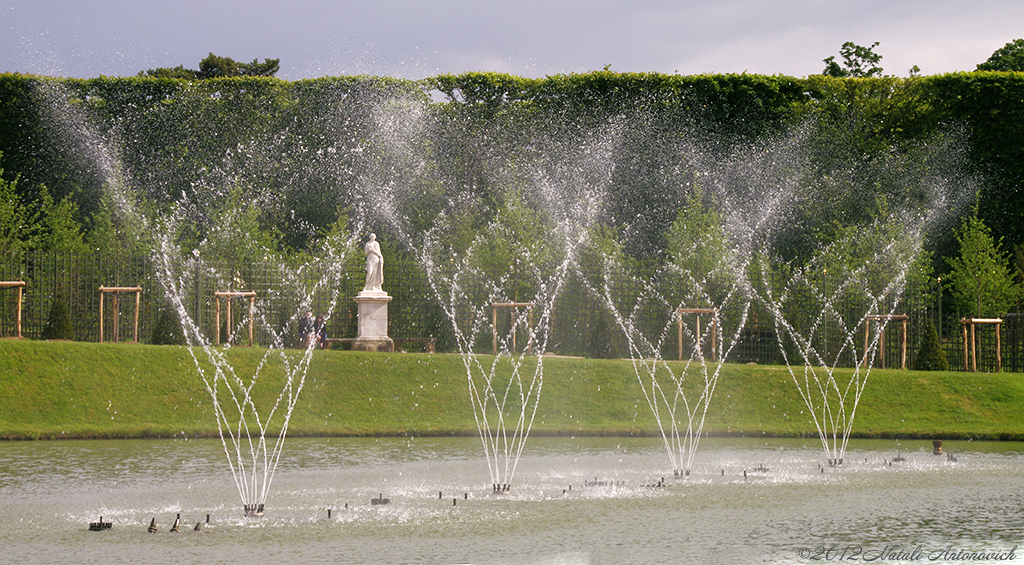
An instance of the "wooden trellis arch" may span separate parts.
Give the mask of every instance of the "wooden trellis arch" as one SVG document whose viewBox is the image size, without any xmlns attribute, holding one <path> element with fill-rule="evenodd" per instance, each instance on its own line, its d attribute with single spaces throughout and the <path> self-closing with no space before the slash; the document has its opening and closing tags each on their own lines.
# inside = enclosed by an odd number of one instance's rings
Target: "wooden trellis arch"
<svg viewBox="0 0 1024 565">
<path fill-rule="evenodd" d="M 718 310 L 715 308 L 680 308 L 677 310 L 678 318 L 678 337 L 677 341 L 678 353 L 678 360 L 683 360 L 683 314 L 695 315 L 696 331 L 696 351 L 698 355 L 702 357 L 701 344 L 701 315 L 712 314 L 710 331 L 711 343 L 711 357 L 713 362 L 717 361 L 717 318 Z"/>
<path fill-rule="evenodd" d="M 104 338 L 104 296 L 110 293 L 111 297 L 113 320 L 113 341 L 117 342 L 119 339 L 119 326 L 118 322 L 119 312 L 119 295 L 125 293 L 135 293 L 135 304 L 133 324 L 133 341 L 138 343 L 138 334 L 139 318 L 141 295 L 142 288 L 138 286 L 130 287 L 111 287 L 99 286 L 100 295 L 99 308 L 99 342 L 103 344 Z"/>
<path fill-rule="evenodd" d="M 226 339 L 230 344 L 233 323 L 232 319 L 231 298 L 248 298 L 249 312 L 248 339 L 250 348 L 254 342 L 254 302 L 257 295 L 256 291 L 215 291 L 214 295 L 216 299 L 215 318 L 215 344 L 220 346 L 220 331 L 221 299 L 227 299 L 226 305 L 227 329 Z"/>
<path fill-rule="evenodd" d="M 533 310 L 534 304 L 531 302 L 513 302 L 509 303 L 492 303 L 492 350 L 494 355 L 497 355 L 498 349 L 497 342 L 497 315 L 499 309 L 505 309 L 510 310 L 511 316 L 512 346 L 512 350 L 516 352 L 516 325 L 515 323 L 516 309 L 525 308 L 528 310 L 528 324 L 532 329 L 533 321 Z"/>
<path fill-rule="evenodd" d="M 870 329 L 872 321 L 879 322 L 899 321 L 901 326 L 901 358 L 900 369 L 906 369 L 907 347 L 907 328 L 908 316 L 905 314 L 896 314 L 892 315 L 868 315 L 864 316 L 865 326 L 864 349 L 864 355 L 862 362 L 866 367 L 869 342 Z M 879 337 L 879 356 L 882 370 L 886 368 L 885 357 L 885 332 L 883 331 Z"/>
<path fill-rule="evenodd" d="M 0 281 L 0 288 L 17 288 L 16 313 L 16 321 L 15 326 L 17 339 L 22 337 L 22 314 L 23 292 L 26 283 L 23 281 Z"/>
<path fill-rule="evenodd" d="M 963 349 L 963 367 L 964 371 L 977 372 L 977 352 L 976 325 L 980 324 L 995 325 L 996 349 L 996 372 L 1001 372 L 1001 327 L 1003 320 L 1000 318 L 986 319 L 982 318 L 963 318 L 961 321 Z M 968 368 L 968 357 L 970 357 L 970 368 Z M 969 327 L 969 337 L 968 334 L 968 325 Z"/>
</svg>

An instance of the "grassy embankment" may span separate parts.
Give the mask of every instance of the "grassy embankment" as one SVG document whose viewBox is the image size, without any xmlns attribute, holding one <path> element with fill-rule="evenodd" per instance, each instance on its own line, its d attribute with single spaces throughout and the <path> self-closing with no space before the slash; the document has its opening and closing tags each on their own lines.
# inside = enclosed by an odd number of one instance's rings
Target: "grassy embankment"
<svg viewBox="0 0 1024 565">
<path fill-rule="evenodd" d="M 209 436 L 218 433 L 209 397 L 189 352 L 182 347 L 0 340 L 0 438 L 59 438 Z M 394 354 L 318 351 L 314 356 L 289 428 L 289 435 L 443 435 L 476 433 L 463 362 L 457 355 Z M 874 369 L 856 412 L 853 433 L 857 437 L 1024 439 L 1024 374 L 929 373 Z M 543 389 L 532 434 L 651 435 L 658 431 L 630 361 L 544 358 Z M 713 435 L 802 436 L 817 434 L 787 367 L 727 365 L 723 369 L 709 409 L 705 431 Z M 284 373 L 278 360 L 263 369 L 254 396 L 259 407 L 269 406 L 280 391 Z M 236 348 L 227 354 L 238 375 L 249 378 L 265 350 Z M 294 361 L 302 352 L 287 352 Z"/>
</svg>

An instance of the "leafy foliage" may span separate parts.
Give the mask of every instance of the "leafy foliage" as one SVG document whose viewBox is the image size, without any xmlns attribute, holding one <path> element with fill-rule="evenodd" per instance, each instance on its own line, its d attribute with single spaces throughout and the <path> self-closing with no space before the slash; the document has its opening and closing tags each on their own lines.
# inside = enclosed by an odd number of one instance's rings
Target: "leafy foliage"
<svg viewBox="0 0 1024 565">
<path fill-rule="evenodd" d="M 375 77 L 336 77 L 290 82 L 255 75 L 270 72 L 237 62 L 239 77 L 194 81 L 179 71 L 133 78 L 59 79 L 0 74 L 0 143 L 15 191 L 30 214 L 42 209 L 40 187 L 45 184 L 57 207 L 67 199 L 86 230 L 83 238 L 96 248 L 125 228 L 102 218 L 105 176 L 81 145 L 64 136 L 48 116 L 46 91 L 63 90 L 67 106 L 119 147 L 119 157 L 136 192 L 160 207 L 184 199 L 199 212 L 194 225 L 208 224 L 233 188 L 240 186 L 245 200 L 256 203 L 258 226 L 276 229 L 282 249 L 310 250 L 341 207 L 359 205 L 358 192 L 367 186 L 403 185 L 404 209 L 414 209 L 411 231 L 422 229 L 443 211 L 469 240 L 491 222 L 517 180 L 502 177 L 554 148 L 554 138 L 581 148 L 596 131 L 614 136 L 611 188 L 602 221 L 619 232 L 629 255 L 652 263 L 668 261 L 668 235 L 693 170 L 679 140 L 698 140 L 724 154 L 800 124 L 816 123 L 801 180 L 826 189 L 805 201 L 792 222 L 800 237 L 778 243 L 798 257 L 810 257 L 812 247 L 836 238 L 842 226 L 872 221 L 871 209 L 881 193 L 895 208 L 922 194 L 913 162 L 934 163 L 959 142 L 970 149 L 957 166 L 987 175 L 978 216 L 1010 243 L 1024 243 L 1024 142 L 1024 75 L 982 72 L 904 79 L 892 77 L 853 78 L 734 75 L 689 76 L 601 71 L 532 79 L 492 73 L 445 75 L 417 82 Z M 400 149 L 384 126 L 421 134 Z M 879 63 L 862 52 L 861 72 L 868 74 Z M 953 241 L 935 244 L 940 257 L 954 253 Z M 843 225 L 829 225 L 821 209 L 833 210 Z M 426 92 L 440 93 L 443 102 L 427 103 Z M 455 187 L 460 197 L 451 200 L 437 197 Z M 857 58 L 854 45 L 844 53 Z"/>
<path fill-rule="evenodd" d="M 279 70 L 280 59 L 265 59 L 261 64 L 256 58 L 250 63 L 239 63 L 228 57 L 216 56 L 212 52 L 199 63 L 199 70 L 186 69 L 182 64 L 172 68 L 157 68 L 139 72 L 138 76 L 145 77 L 179 79 L 190 80 L 245 76 L 255 76 L 274 77 Z"/>
<path fill-rule="evenodd" d="M 1019 298 L 1022 289 L 1015 282 L 1009 268 L 1009 257 L 999 250 L 1000 240 L 994 240 L 990 230 L 978 216 L 975 209 L 975 214 L 964 219 L 957 237 L 960 247 L 960 255 L 947 260 L 951 268 L 950 278 L 953 295 L 962 311 L 976 317 L 997 317 L 1003 315 Z"/>
<path fill-rule="evenodd" d="M 0 169 L 0 253 L 17 253 L 33 247 L 38 236 L 38 214 L 29 209 L 22 201 L 20 196 L 16 190 L 18 179 L 8 182 L 3 179 L 3 169 Z"/>
<path fill-rule="evenodd" d="M 883 57 L 872 50 L 878 46 L 879 42 L 874 43 L 868 47 L 857 45 L 852 42 L 845 42 L 840 49 L 840 54 L 843 58 L 843 64 L 842 68 L 836 61 L 834 55 L 824 59 L 826 66 L 822 74 L 839 78 L 869 78 L 882 75 L 883 69 L 877 65 Z"/>
<path fill-rule="evenodd" d="M 683 303 L 690 307 L 716 307 L 722 299 L 721 293 L 728 289 L 732 280 L 727 268 L 730 260 L 729 244 L 724 229 L 724 218 L 719 212 L 705 205 L 702 192 L 697 189 L 687 195 L 668 234 L 668 251 L 673 265 L 682 278 L 675 286 L 682 292 Z"/>
<path fill-rule="evenodd" d="M 1015 39 L 994 52 L 985 62 L 977 65 L 976 69 L 979 71 L 998 71 L 1002 72 L 1015 71 L 1024 71 L 1024 39 Z"/>
</svg>

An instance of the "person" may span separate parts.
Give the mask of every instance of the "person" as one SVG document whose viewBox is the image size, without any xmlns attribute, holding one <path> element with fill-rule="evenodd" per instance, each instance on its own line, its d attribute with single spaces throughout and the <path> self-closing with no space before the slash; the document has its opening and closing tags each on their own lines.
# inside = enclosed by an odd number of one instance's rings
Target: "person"
<svg viewBox="0 0 1024 565">
<path fill-rule="evenodd" d="M 298 328 L 300 343 L 302 347 L 308 347 L 311 336 L 314 329 L 313 324 L 312 312 L 308 311 L 303 318 L 299 321 Z"/>
<path fill-rule="evenodd" d="M 373 292 L 381 292 L 383 281 L 383 265 L 384 261 L 381 252 L 379 244 L 374 233 L 369 234 L 369 240 L 364 249 L 367 260 L 367 269 L 365 285 L 363 290 Z"/>
<path fill-rule="evenodd" d="M 316 340 L 317 347 L 321 349 L 325 349 L 326 339 L 326 326 L 324 318 L 318 315 L 313 323 L 313 335 Z"/>
</svg>

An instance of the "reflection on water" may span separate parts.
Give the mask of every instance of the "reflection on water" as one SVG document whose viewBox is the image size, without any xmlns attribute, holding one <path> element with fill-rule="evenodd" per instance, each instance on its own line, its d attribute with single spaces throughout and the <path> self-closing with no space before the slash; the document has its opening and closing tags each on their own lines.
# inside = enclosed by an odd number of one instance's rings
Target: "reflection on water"
<svg viewBox="0 0 1024 565">
<path fill-rule="evenodd" d="M 930 441 L 852 441 L 843 468 L 822 468 L 819 446 L 814 441 L 707 439 L 689 480 L 674 479 L 665 465 L 660 438 L 534 438 L 522 459 L 512 493 L 492 494 L 477 438 L 292 438 L 281 462 L 264 519 L 243 518 L 219 441 L 134 440 L 0 443 L 0 543 L 9 562 L 66 563 L 72 560 L 107 563 L 165 562 L 170 554 L 185 562 L 372 563 L 808 563 L 835 560 L 841 552 L 860 561 L 960 562 L 955 551 L 1007 552 L 1024 539 L 1024 443 L 946 442 L 943 449 L 956 455 L 956 462 L 932 454 Z M 87 526 L 101 515 L 115 526 L 107 532 L 89 532 Z M 180 534 L 167 532 L 179 513 L 183 523 Z M 383 495 L 391 504 L 371 505 L 370 499 Z M 159 532 L 145 532 L 154 517 Z M 1024 562 L 1024 550 L 1013 555 Z"/>
</svg>

